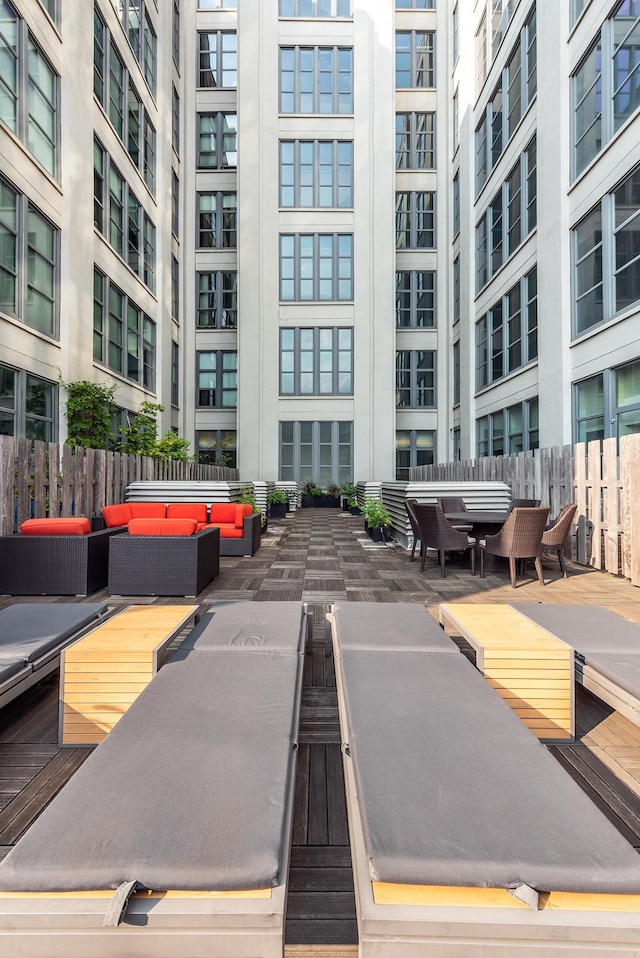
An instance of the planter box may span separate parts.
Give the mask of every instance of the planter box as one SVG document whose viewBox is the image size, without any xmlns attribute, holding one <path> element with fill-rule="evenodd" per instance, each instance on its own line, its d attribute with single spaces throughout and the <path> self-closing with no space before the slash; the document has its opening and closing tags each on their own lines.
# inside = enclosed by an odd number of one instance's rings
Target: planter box
<svg viewBox="0 0 640 958">
<path fill-rule="evenodd" d="M 359 507 L 358 506 L 354 506 L 352 507 L 348 507 L 348 511 L 349 511 L 351 515 L 356 516 L 360 515 L 361 511 Z"/>
<path fill-rule="evenodd" d="M 386 527 L 382 526 L 368 526 L 365 519 L 364 524 L 365 531 L 374 542 L 384 542 L 389 541 L 389 535 Z"/>
<path fill-rule="evenodd" d="M 285 517 L 287 510 L 287 503 L 271 503 L 269 506 L 269 517 L 273 519 L 281 519 Z"/>
</svg>

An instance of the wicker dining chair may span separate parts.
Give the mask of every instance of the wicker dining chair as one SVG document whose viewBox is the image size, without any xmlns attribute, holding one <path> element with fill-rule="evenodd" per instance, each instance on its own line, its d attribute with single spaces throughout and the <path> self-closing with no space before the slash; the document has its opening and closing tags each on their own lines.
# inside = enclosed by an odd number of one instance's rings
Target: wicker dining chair
<svg viewBox="0 0 640 958">
<path fill-rule="evenodd" d="M 574 503 L 570 503 L 564 507 L 556 518 L 545 530 L 542 537 L 542 547 L 543 551 L 552 551 L 556 552 L 563 577 L 567 577 L 567 572 L 564 560 L 564 551 L 568 534 L 578 506 Z"/>
<path fill-rule="evenodd" d="M 405 499 L 405 506 L 412 530 L 413 538 L 413 543 L 411 553 L 410 561 L 414 561 L 414 556 L 417 542 L 420 542 L 420 555 L 422 558 L 423 545 L 420 536 L 420 530 L 415 513 L 414 508 L 418 504 L 418 500 L 414 498 Z"/>
<path fill-rule="evenodd" d="M 541 559 L 542 539 L 549 512 L 549 507 L 516 507 L 508 516 L 500 531 L 478 542 L 480 557 L 480 576 L 484 578 L 484 553 L 505 557 L 509 559 L 511 586 L 516 589 L 516 559 L 534 559 L 539 581 L 544 586 Z"/>
<path fill-rule="evenodd" d="M 413 508 L 418 523 L 420 539 L 422 544 L 421 557 L 421 570 L 424 570 L 428 547 L 437 550 L 440 562 L 441 576 L 445 578 L 445 553 L 450 552 L 463 553 L 470 549 L 471 559 L 472 575 L 475 575 L 475 539 L 453 527 L 438 504 L 425 504 L 416 502 Z"/>
<path fill-rule="evenodd" d="M 451 497 L 438 497 L 437 502 L 444 513 L 459 513 L 468 511 L 463 498 L 453 496 Z M 469 524 L 456 522 L 453 526 L 459 531 L 470 532 L 473 526 Z"/>
<path fill-rule="evenodd" d="M 514 508 L 534 508 L 540 506 L 541 500 L 539 499 L 533 499 L 523 498 L 521 499 L 513 499 L 510 504 L 506 514 L 510 514 Z"/>
</svg>

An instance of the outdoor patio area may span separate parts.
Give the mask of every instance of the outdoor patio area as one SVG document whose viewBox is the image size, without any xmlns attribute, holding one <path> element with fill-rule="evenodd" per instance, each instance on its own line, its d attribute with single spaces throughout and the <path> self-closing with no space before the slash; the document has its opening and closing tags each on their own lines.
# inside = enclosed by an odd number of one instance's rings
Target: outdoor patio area
<svg viewBox="0 0 640 958">
<path fill-rule="evenodd" d="M 438 619 L 438 604 L 461 602 L 490 603 L 537 602 L 599 606 L 640 625 L 640 591 L 627 580 L 567 562 L 569 577 L 563 580 L 556 557 L 543 557 L 545 587 L 539 585 L 534 567 L 518 577 L 516 591 L 511 588 L 508 571 L 488 573 L 483 579 L 451 560 L 442 579 L 436 553 L 429 553 L 424 573 L 420 571 L 420 556 L 410 562 L 410 553 L 395 543 L 375 544 L 364 531 L 362 518 L 340 510 L 306 508 L 270 522 L 259 550 L 251 557 L 220 557 L 220 574 L 194 601 L 200 606 L 219 600 L 306 602 L 313 615 L 313 654 L 305 657 L 286 930 L 286 955 L 345 958 L 357 955 L 357 931 L 338 717 L 334 662 L 327 643 L 325 615 L 334 601 L 423 604 Z M 0 710 L 0 858 L 12 847 L 89 754 L 90 749 L 58 747 L 58 671 Z M 577 685 L 576 690 L 576 740 L 574 744 L 550 746 L 551 751 L 635 848 L 640 848 L 640 729 Z M 85 598 L 61 597 L 60 602 L 105 602 L 110 606 L 195 604 L 193 599 L 108 596 L 106 588 Z M 52 602 L 56 597 L 0 597 L 0 609 L 17 602 Z M 472 657 L 472 649 L 459 639 L 462 650 Z M 173 643 L 177 647 L 187 633 L 185 629 Z"/>
</svg>

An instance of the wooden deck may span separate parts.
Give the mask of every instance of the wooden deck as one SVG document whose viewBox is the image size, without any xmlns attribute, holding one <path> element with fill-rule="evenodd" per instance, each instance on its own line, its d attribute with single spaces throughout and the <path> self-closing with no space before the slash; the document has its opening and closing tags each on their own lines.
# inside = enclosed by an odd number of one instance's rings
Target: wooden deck
<svg viewBox="0 0 640 958">
<path fill-rule="evenodd" d="M 421 603 L 437 617 L 439 602 L 507 603 L 514 600 L 599 605 L 640 624 L 640 591 L 621 578 L 569 565 L 570 578 L 561 580 L 556 559 L 543 560 L 546 585 L 543 589 L 533 575 L 518 579 L 518 590 L 512 591 L 507 574 L 490 574 L 483 580 L 452 562 L 442 580 L 436 558 L 428 558 L 425 572 L 421 574 L 419 559 L 411 563 L 408 552 L 393 544 L 375 544 L 364 534 L 362 519 L 337 510 L 304 509 L 270 525 L 260 550 L 251 558 L 222 558 L 219 578 L 197 598 L 201 604 L 221 599 L 306 601 L 314 615 L 313 651 L 305 665 L 287 919 L 286 958 L 353 958 L 357 953 L 357 933 L 341 757 L 333 659 L 326 651 L 324 614 L 334 600 Z M 56 673 L 0 711 L 0 857 L 14 844 L 85 759 L 90 748 L 58 748 L 58 677 Z M 640 848 L 640 730 L 579 687 L 576 691 L 576 741 L 569 745 L 554 745 L 550 750 L 635 847 Z M 152 598 L 110 599 L 105 591 L 86 600 L 62 597 L 58 601 L 106 601 L 112 604 L 189 604 L 189 600 Z M 57 601 L 51 597 L 13 598 L 0 598 L 0 608 L 17 601 Z M 461 640 L 462 651 L 473 657 L 473 651 Z"/>
</svg>

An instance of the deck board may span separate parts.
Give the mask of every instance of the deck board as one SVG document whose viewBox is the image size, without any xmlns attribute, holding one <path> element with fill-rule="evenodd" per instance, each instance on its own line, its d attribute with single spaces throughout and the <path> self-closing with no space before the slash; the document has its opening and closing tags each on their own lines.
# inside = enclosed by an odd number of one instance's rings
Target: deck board
<svg viewBox="0 0 640 958">
<path fill-rule="evenodd" d="M 337 708 L 333 657 L 326 654 L 325 616 L 332 600 L 418 603 L 426 606 L 437 620 L 440 602 L 509 603 L 517 600 L 599 605 L 640 624 L 640 591 L 622 579 L 569 564 L 569 579 L 560 579 L 556 560 L 543 558 L 545 588 L 532 576 L 518 579 L 518 590 L 512 591 L 507 574 L 489 573 L 484 580 L 450 562 L 443 580 L 437 563 L 429 560 L 423 574 L 419 562 L 395 544 L 375 545 L 364 535 L 362 519 L 333 509 L 304 509 L 279 521 L 271 521 L 261 549 L 252 557 L 221 557 L 220 575 L 196 600 L 203 605 L 221 599 L 308 602 L 313 616 L 312 653 L 305 658 L 295 793 L 285 958 L 357 958 L 357 933 Z M 58 673 L 52 675 L 0 711 L 0 859 L 87 757 L 91 748 L 58 748 Z M 640 730 L 578 685 L 576 692 L 576 743 L 549 746 L 552 753 L 635 847 L 640 848 Z M 111 598 L 103 591 L 87 598 L 59 597 L 62 602 L 103 601 L 115 606 L 184 604 L 174 598 Z M 462 651 L 473 661 L 475 652 L 462 640 L 457 640 Z M 50 597 L 25 599 L 19 601 L 57 601 Z M 17 600 L 1 598 L 0 608 Z"/>
</svg>

